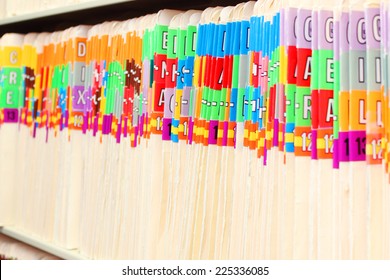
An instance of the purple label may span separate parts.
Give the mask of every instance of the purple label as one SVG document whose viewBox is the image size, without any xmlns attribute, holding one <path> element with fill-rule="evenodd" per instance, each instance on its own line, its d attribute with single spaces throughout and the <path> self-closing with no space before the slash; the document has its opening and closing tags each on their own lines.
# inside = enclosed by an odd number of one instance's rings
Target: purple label
<svg viewBox="0 0 390 280">
<path fill-rule="evenodd" d="M 353 161 L 365 161 L 366 157 L 365 155 L 366 137 L 366 131 L 352 131 L 347 133 L 345 132 L 339 132 L 339 156 L 340 162 Z"/>
<path fill-rule="evenodd" d="M 147 59 L 143 61 L 143 66 L 142 70 L 143 76 L 143 87 L 142 89 L 144 97 L 146 97 L 147 99 L 149 87 L 150 81 L 150 61 L 151 60 Z"/>
<path fill-rule="evenodd" d="M 218 126 L 219 122 L 214 120 L 210 120 L 209 125 L 209 134 L 208 143 L 212 145 L 213 145 L 217 144 L 218 130 Z"/>
<path fill-rule="evenodd" d="M 96 136 L 98 129 L 98 116 L 96 116 L 94 117 L 93 128 L 93 136 Z"/>
<path fill-rule="evenodd" d="M 126 138 L 128 133 L 128 117 L 125 117 L 124 122 L 124 126 L 123 137 Z"/>
<path fill-rule="evenodd" d="M 104 115 L 103 118 L 102 130 L 102 134 L 105 135 L 109 134 L 111 132 L 112 120 L 112 115 Z"/>
<path fill-rule="evenodd" d="M 190 99 L 191 87 L 184 87 L 183 90 L 182 100 L 181 109 L 181 116 L 189 116 L 189 109 Z"/>
<path fill-rule="evenodd" d="M 365 50 L 366 46 L 367 33 L 366 30 L 366 24 L 363 11 L 352 11 L 350 15 L 350 25 L 349 29 L 350 49 L 353 50 Z"/>
<path fill-rule="evenodd" d="M 140 136 L 142 137 L 144 133 L 144 123 L 145 119 L 144 115 L 141 115 L 140 117 L 139 132 Z"/>
<path fill-rule="evenodd" d="M 389 28 L 390 20 L 390 11 L 388 10 L 386 10 L 387 14 L 386 18 L 385 16 L 386 20 L 386 28 L 382 29 L 384 30 L 382 30 L 384 34 L 385 32 L 388 39 L 389 34 L 388 36 L 388 30 L 387 28 Z M 384 42 L 387 42 L 387 50 L 390 50 L 390 40 L 388 40 Z"/>
<path fill-rule="evenodd" d="M 173 111 L 175 107 L 175 89 L 173 88 L 166 88 L 164 91 L 164 118 L 173 118 Z"/>
<path fill-rule="evenodd" d="M 375 49 L 379 49 L 380 47 L 381 35 L 381 24 L 380 9 L 378 8 L 369 8 L 365 10 L 366 19 L 367 33 L 366 31 L 367 37 L 367 48 Z"/>
<path fill-rule="evenodd" d="M 349 161 L 349 133 L 347 132 L 339 132 L 338 149 L 339 153 L 338 156 L 339 162 L 347 162 Z M 334 146 L 336 144 L 335 142 Z M 347 147 L 348 149 L 346 149 Z"/>
<path fill-rule="evenodd" d="M 281 46 L 285 46 L 285 27 L 284 29 L 285 21 L 285 13 L 286 13 L 284 9 L 282 8 L 280 12 L 280 26 L 283 28 L 279 28 L 280 32 L 280 44 Z"/>
<path fill-rule="evenodd" d="M 339 36 L 340 52 L 343 53 L 349 52 L 349 27 L 349 14 L 347 13 L 342 13 L 339 25 Z"/>
<path fill-rule="evenodd" d="M 90 114 L 88 111 L 87 113 L 83 115 L 83 121 L 82 130 L 83 134 L 86 134 L 87 128 L 88 130 L 88 126 L 89 114 Z"/>
<path fill-rule="evenodd" d="M 122 122 L 122 118 L 121 116 L 118 124 L 118 128 L 116 134 L 116 143 L 120 143 L 121 137 L 121 132 Z"/>
<path fill-rule="evenodd" d="M 228 128 L 229 122 L 226 122 L 226 120 L 223 124 L 223 133 L 222 144 L 223 146 L 227 146 L 228 138 Z"/>
<path fill-rule="evenodd" d="M 135 126 L 134 129 L 134 135 L 133 146 L 136 147 L 137 147 L 138 135 L 138 126 Z"/>
<path fill-rule="evenodd" d="M 339 167 L 339 139 L 334 139 L 333 142 L 333 168 L 338 169 Z"/>
<path fill-rule="evenodd" d="M 64 122 L 65 127 L 68 127 L 69 121 L 69 112 L 67 109 L 65 112 L 65 124 Z"/>
<path fill-rule="evenodd" d="M 279 123 L 278 119 L 274 119 L 274 127 L 272 143 L 273 147 L 278 147 L 279 130 Z"/>
<path fill-rule="evenodd" d="M 296 45 L 297 37 L 296 31 L 297 21 L 297 9 L 295 8 L 289 8 L 286 13 L 286 18 L 284 28 L 286 31 L 286 42 L 288 46 L 292 46 Z"/>
<path fill-rule="evenodd" d="M 313 11 L 312 14 L 312 42 L 311 46 L 312 50 L 318 50 L 319 48 L 319 35 L 320 37 L 319 28 L 318 15 L 318 11 Z"/>
<path fill-rule="evenodd" d="M 165 140 L 171 140 L 171 136 L 172 120 L 171 118 L 163 118 L 162 135 L 162 139 Z"/>
<path fill-rule="evenodd" d="M 318 23 L 318 32 L 319 36 L 318 41 L 319 49 L 333 50 L 333 46 L 335 31 L 335 26 L 334 22 L 333 13 L 332 11 L 321 11 L 319 12 Z"/>
<path fill-rule="evenodd" d="M 81 112 L 85 111 L 86 108 L 90 108 L 91 106 L 91 97 L 87 95 L 91 92 L 84 90 L 84 86 L 75 86 L 73 87 L 72 98 L 72 107 L 73 111 L 77 112 Z"/>
<path fill-rule="evenodd" d="M 297 43 L 297 47 L 300 48 L 310 49 L 311 48 L 311 44 L 313 32 L 313 22 L 311 12 L 311 10 L 301 9 L 299 9 L 298 13 L 297 26 L 296 24 Z"/>
<path fill-rule="evenodd" d="M 334 54 L 334 60 L 338 61 L 340 58 L 340 23 L 336 21 L 335 23 L 334 21 L 334 44 L 333 48 Z"/>
<path fill-rule="evenodd" d="M 311 133 L 311 141 L 312 145 L 311 150 L 311 158 L 314 159 L 318 159 L 317 148 L 317 130 L 312 130 Z"/>
<path fill-rule="evenodd" d="M 4 110 L 3 108 L 4 122 L 5 123 L 16 123 L 18 122 L 19 110 L 15 108 L 16 109 L 11 109 L 5 108 Z"/>
<path fill-rule="evenodd" d="M 189 118 L 188 125 L 188 143 L 191 144 L 192 144 L 193 136 L 193 131 L 194 123 L 192 119 L 193 118 Z"/>
</svg>

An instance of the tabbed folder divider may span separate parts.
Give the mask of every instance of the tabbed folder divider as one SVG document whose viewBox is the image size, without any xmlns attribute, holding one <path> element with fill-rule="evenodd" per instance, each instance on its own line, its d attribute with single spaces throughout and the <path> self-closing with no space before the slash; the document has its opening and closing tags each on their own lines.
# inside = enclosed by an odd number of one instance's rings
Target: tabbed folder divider
<svg viewBox="0 0 390 280">
<path fill-rule="evenodd" d="M 245 173 L 252 168 L 252 154 L 261 163 L 265 178 L 258 180 L 265 184 L 277 184 L 272 174 L 284 174 L 287 165 L 295 170 L 289 178 L 297 188 L 293 198 L 287 196 L 290 191 L 285 188 L 289 183 L 273 188 L 267 186 L 266 195 L 274 195 L 268 203 L 272 206 L 278 196 L 294 201 L 286 207 L 295 211 L 291 213 L 293 221 L 303 227 L 303 234 L 299 236 L 300 229 L 288 225 L 292 235 L 291 240 L 296 246 L 310 240 L 311 245 L 289 254 L 293 257 L 375 258 L 385 254 L 378 239 L 389 231 L 387 214 L 383 214 L 388 198 L 390 145 L 389 138 L 390 83 L 389 54 L 390 45 L 388 31 L 390 19 L 389 5 L 384 1 L 349 0 L 335 7 L 325 4 L 313 8 L 304 1 L 298 5 L 285 1 L 264 0 L 231 7 L 209 8 L 205 11 L 186 11 L 163 10 L 156 14 L 120 22 L 107 22 L 92 26 L 78 26 L 52 33 L 4 34 L 0 41 L 0 128 L 24 130 L 32 137 L 49 145 L 58 138 L 58 148 L 73 154 L 62 156 L 58 169 L 64 184 L 75 181 L 82 186 L 84 173 L 77 168 L 90 164 L 83 149 L 96 140 L 109 147 L 114 143 L 145 151 L 151 145 L 165 165 L 172 161 L 167 154 L 173 152 L 176 159 L 183 158 L 207 162 L 201 169 L 198 185 L 210 180 L 217 181 L 218 174 L 209 174 L 215 167 L 226 175 L 229 168 L 224 165 L 212 166 L 211 152 L 218 158 L 249 159 L 242 167 Z M 62 198 L 54 211 L 73 224 L 75 215 Z M 182 165 L 175 162 L 174 167 L 162 165 L 159 175 L 167 182 L 178 180 L 177 174 L 164 177 L 169 171 L 178 172 Z M 78 246 L 78 237 L 66 238 L 63 228 L 54 234 L 54 240 L 68 246 Z M 210 195 L 193 202 L 199 207 L 223 207 Z M 337 206 L 331 217 L 320 209 L 321 204 L 334 203 L 332 199 L 345 202 L 347 206 Z M 267 217 L 267 237 L 276 227 L 271 218 L 277 207 L 261 214 Z M 238 173 L 230 174 L 232 182 L 248 184 L 249 179 Z M 332 237 L 327 239 L 330 249 L 320 245 L 330 223 Z M 212 241 L 190 255 L 200 257 L 212 246 Z M 61 189 L 60 193 L 71 197 L 75 189 Z M 178 218 L 166 208 L 168 223 Z M 14 139 L 3 134 L 0 138 L 1 143 Z M 332 168 L 336 170 L 331 179 L 325 176 Z M 338 231 L 333 227 L 343 221 L 345 225 Z M 287 219 L 287 213 L 280 210 L 279 217 Z M 202 242 L 194 237 L 187 245 Z M 337 236 L 348 243 L 336 244 Z M 264 248 L 263 254 L 278 255 Z M 101 150 L 99 161 L 109 151 Z M 105 163 L 101 162 L 93 166 L 102 169 Z M 172 188 L 169 199 L 178 194 Z M 223 229 L 213 227 L 209 219 L 208 224 L 218 232 Z M 9 170 L 2 164 L 1 174 Z M 31 182 L 42 180 L 34 175 Z M 370 232 L 365 231 L 367 224 L 372 228 Z M 350 234 L 354 240 L 344 240 Z M 222 197 L 222 187 L 217 192 Z"/>
</svg>

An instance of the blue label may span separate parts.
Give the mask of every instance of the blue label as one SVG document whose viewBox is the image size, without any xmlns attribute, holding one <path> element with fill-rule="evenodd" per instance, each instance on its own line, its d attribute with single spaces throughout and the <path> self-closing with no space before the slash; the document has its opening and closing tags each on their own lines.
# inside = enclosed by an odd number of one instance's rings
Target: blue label
<svg viewBox="0 0 390 280">
<path fill-rule="evenodd" d="M 224 57 L 227 44 L 226 40 L 227 32 L 227 28 L 226 24 L 220 24 L 222 25 L 218 25 L 218 29 L 217 40 L 216 39 L 217 44 L 215 44 L 215 51 L 214 55 L 217 57 Z"/>
<path fill-rule="evenodd" d="M 256 123 L 258 120 L 259 116 L 260 98 L 260 88 L 254 88 L 252 92 L 252 102 L 256 103 L 255 104 L 254 108 L 253 109 L 252 107 L 251 119 L 253 123 Z M 253 107 L 253 105 L 251 106 Z M 254 109 L 256 110 L 253 110 Z"/>
<path fill-rule="evenodd" d="M 186 65 L 186 60 L 178 60 L 178 65 L 177 74 L 176 85 L 177 89 L 183 89 L 185 82 L 185 73 L 187 72 Z"/>
<path fill-rule="evenodd" d="M 232 51 L 233 55 L 239 55 L 240 53 L 240 36 L 241 26 L 241 22 L 234 22 L 233 25 L 233 32 Z"/>
<path fill-rule="evenodd" d="M 194 57 L 187 57 L 185 63 L 184 80 L 185 86 L 191 87 L 193 82 L 194 63 Z"/>
<path fill-rule="evenodd" d="M 249 51 L 250 47 L 249 39 L 250 41 L 250 22 L 248 21 L 242 21 L 241 24 L 241 28 L 240 47 L 240 54 L 246 55 Z"/>
<path fill-rule="evenodd" d="M 233 24 L 232 22 L 228 22 L 226 28 L 226 42 L 225 51 L 225 55 L 228 56 L 232 55 L 233 51 L 232 41 L 233 31 Z"/>
<path fill-rule="evenodd" d="M 236 88 L 232 88 L 231 93 L 231 98 L 229 106 L 230 106 L 230 112 L 229 121 L 236 121 L 237 109 L 237 105 L 238 89 Z"/>
</svg>

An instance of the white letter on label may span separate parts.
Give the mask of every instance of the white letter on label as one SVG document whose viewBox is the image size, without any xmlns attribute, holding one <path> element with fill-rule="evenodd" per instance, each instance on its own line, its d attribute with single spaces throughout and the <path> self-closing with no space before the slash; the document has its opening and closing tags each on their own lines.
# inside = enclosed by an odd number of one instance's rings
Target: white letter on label
<svg viewBox="0 0 390 280">
<path fill-rule="evenodd" d="M 364 59 L 363 57 L 359 57 L 358 60 L 358 69 L 359 83 L 364 83 L 365 79 L 364 63 Z"/>
<path fill-rule="evenodd" d="M 164 103 L 164 101 L 165 89 L 162 89 L 160 93 L 160 97 L 159 99 L 158 106 L 162 106 Z"/>
<path fill-rule="evenodd" d="M 164 79 L 167 71 L 167 64 L 165 60 L 163 61 L 162 62 L 161 77 L 163 79 Z"/>
<path fill-rule="evenodd" d="M 362 18 L 358 21 L 357 28 L 357 39 L 360 44 L 365 44 L 366 42 L 365 25 L 365 23 L 364 18 Z"/>
<path fill-rule="evenodd" d="M 375 60 L 375 79 L 376 83 L 380 84 L 381 82 L 381 59 L 380 57 L 376 57 Z"/>
<path fill-rule="evenodd" d="M 12 51 L 10 54 L 10 63 L 12 64 L 16 64 L 18 62 L 17 51 Z"/>
<path fill-rule="evenodd" d="M 173 36 L 173 54 L 176 54 L 177 52 L 177 36 Z"/>
<path fill-rule="evenodd" d="M 334 81 L 334 73 L 333 62 L 333 58 L 332 60 L 331 58 L 326 60 L 326 68 L 327 72 L 326 77 L 326 81 L 329 83 L 333 83 Z"/>
<path fill-rule="evenodd" d="M 168 38 L 168 32 L 164 31 L 162 35 L 163 35 L 162 42 L 162 49 L 167 50 Z"/>
<path fill-rule="evenodd" d="M 195 52 L 196 50 L 196 37 L 197 35 L 195 31 L 192 36 L 193 36 L 192 39 L 192 51 Z"/>
<path fill-rule="evenodd" d="M 373 35 L 374 39 L 378 42 L 380 42 L 381 38 L 380 21 L 380 17 L 379 15 L 375 15 L 373 19 Z"/>
<path fill-rule="evenodd" d="M 327 113 L 326 118 L 326 122 L 330 122 L 334 117 L 333 112 L 333 100 L 331 97 L 328 101 Z"/>
<path fill-rule="evenodd" d="M 328 17 L 325 23 L 325 38 L 328 43 L 333 43 L 333 27 L 334 21 L 332 17 Z"/>
<path fill-rule="evenodd" d="M 79 42 L 78 45 L 78 56 L 80 57 L 84 57 L 86 54 L 86 44 L 83 42 Z"/>
<path fill-rule="evenodd" d="M 310 56 L 311 57 L 307 57 L 307 60 L 305 68 L 304 76 L 304 80 L 306 80 L 310 77 L 311 73 L 311 61 L 312 57 Z"/>
<path fill-rule="evenodd" d="M 14 84 L 14 86 L 17 82 L 17 73 L 15 72 L 10 72 L 9 80 L 9 84 Z"/>
<path fill-rule="evenodd" d="M 175 100 L 174 95 L 171 95 L 171 97 L 169 103 L 169 109 L 172 114 L 175 106 Z"/>
<path fill-rule="evenodd" d="M 85 82 L 85 78 L 86 68 L 87 67 L 83 66 L 81 68 L 81 82 Z"/>
<path fill-rule="evenodd" d="M 224 72 L 222 68 L 222 70 L 218 80 L 218 84 L 222 84 L 223 78 L 223 72 Z"/>
<path fill-rule="evenodd" d="M 362 124 L 366 124 L 365 111 L 365 101 L 364 99 L 360 99 L 359 102 L 359 123 Z"/>
<path fill-rule="evenodd" d="M 311 96 L 307 95 L 303 96 L 303 104 L 304 102 L 303 107 L 304 105 L 303 110 L 303 118 L 305 119 L 309 119 L 309 111 L 311 114 Z"/>
<path fill-rule="evenodd" d="M 224 31 L 223 34 L 222 38 L 222 42 L 221 51 L 224 52 L 225 51 L 225 47 L 226 41 L 225 43 L 226 39 L 226 31 Z"/>
<path fill-rule="evenodd" d="M 78 93 L 79 97 L 77 103 L 78 104 L 80 104 L 80 102 L 85 105 L 86 103 L 85 98 L 84 100 L 85 91 L 78 90 Z"/>
<path fill-rule="evenodd" d="M 312 22 L 312 18 L 311 16 L 307 18 L 306 19 L 304 23 L 304 37 L 306 41 L 311 42 L 312 38 L 312 28 L 311 26 Z"/>
<path fill-rule="evenodd" d="M 13 92 L 11 91 L 9 91 L 8 93 L 7 91 L 6 100 L 7 105 L 11 105 L 12 103 Z"/>
</svg>

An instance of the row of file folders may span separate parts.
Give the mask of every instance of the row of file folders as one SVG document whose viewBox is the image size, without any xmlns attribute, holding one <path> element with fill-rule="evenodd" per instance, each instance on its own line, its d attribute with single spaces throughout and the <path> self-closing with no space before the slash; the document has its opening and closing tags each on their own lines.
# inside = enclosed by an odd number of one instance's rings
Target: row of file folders
<svg viewBox="0 0 390 280">
<path fill-rule="evenodd" d="M 29 127 L 33 138 L 38 130 L 54 131 L 54 136 L 66 132 L 71 142 L 73 133 L 92 132 L 94 136 L 111 135 L 119 142 L 128 137 L 133 148 L 153 135 L 160 135 L 162 141 L 183 142 L 190 144 L 227 146 L 233 148 L 248 147 L 266 164 L 268 151 L 274 147 L 280 151 L 315 160 L 332 159 L 334 168 L 338 168 L 340 162 L 363 161 L 370 165 L 384 163 L 387 172 L 390 158 L 389 77 L 390 71 L 388 57 L 390 46 L 389 29 L 390 9 L 388 1 L 344 1 L 340 3 L 292 3 L 285 1 L 259 1 L 239 4 L 235 7 L 217 7 L 199 11 L 193 10 L 185 11 L 163 10 L 157 13 L 125 21 L 106 22 L 93 26 L 78 26 L 52 33 L 4 34 L 1 39 L 0 90 L 1 126 L 20 125 Z"/>
</svg>

